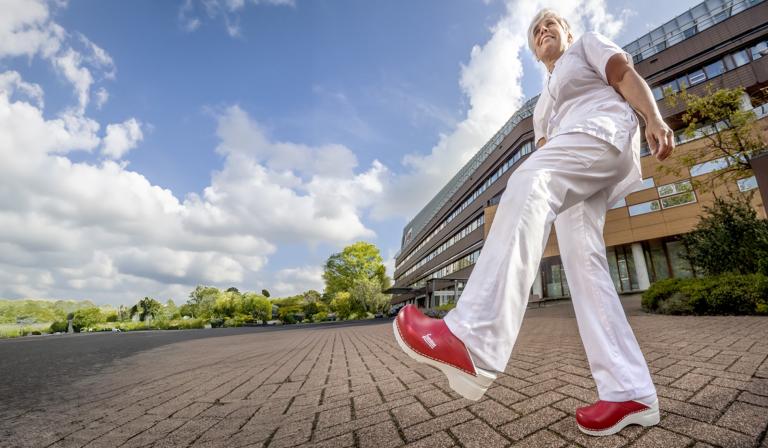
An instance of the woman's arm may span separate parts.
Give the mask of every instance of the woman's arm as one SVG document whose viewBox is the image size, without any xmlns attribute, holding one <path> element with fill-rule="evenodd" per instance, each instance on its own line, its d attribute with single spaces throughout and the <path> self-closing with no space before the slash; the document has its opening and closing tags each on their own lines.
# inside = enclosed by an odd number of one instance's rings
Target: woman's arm
<svg viewBox="0 0 768 448">
<path fill-rule="evenodd" d="M 653 155 L 661 162 L 670 155 L 674 147 L 674 135 L 671 129 L 664 123 L 650 89 L 644 80 L 629 63 L 625 54 L 616 54 L 610 57 L 606 65 L 606 75 L 609 83 L 633 108 L 639 112 L 646 124 L 645 131 L 646 139 Z"/>
</svg>

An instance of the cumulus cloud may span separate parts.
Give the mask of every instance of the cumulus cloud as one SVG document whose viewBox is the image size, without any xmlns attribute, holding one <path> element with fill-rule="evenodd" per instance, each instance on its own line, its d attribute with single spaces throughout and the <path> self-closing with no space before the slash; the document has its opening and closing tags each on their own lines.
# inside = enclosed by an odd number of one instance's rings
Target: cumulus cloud
<svg viewBox="0 0 768 448">
<path fill-rule="evenodd" d="M 106 135 L 103 140 L 102 154 L 113 159 L 120 159 L 131 149 L 135 147 L 143 139 L 143 135 L 141 125 L 134 117 L 121 123 L 109 124 L 106 128 Z"/>
<path fill-rule="evenodd" d="M 606 12 L 605 0 L 581 0 L 573 2 L 562 0 L 539 0 L 535 1 L 511 0 L 506 2 L 506 14 L 490 28 L 491 35 L 487 42 L 473 47 L 469 56 L 469 61 L 461 66 L 459 84 L 468 101 L 469 106 L 464 117 L 451 132 L 439 136 L 437 144 L 427 153 L 413 153 L 405 155 L 401 161 L 404 168 L 402 173 L 388 176 L 382 200 L 374 207 L 373 216 L 382 219 L 396 216 L 411 218 L 421 210 L 448 181 L 501 127 L 523 103 L 522 70 L 524 57 L 531 57 L 527 53 L 527 30 L 529 22 L 538 10 L 544 7 L 554 8 L 569 19 L 578 35 L 586 29 L 596 30 L 612 37 L 619 31 L 622 25 L 622 18 L 617 18 Z"/>
<path fill-rule="evenodd" d="M 323 271 L 322 266 L 302 266 L 304 267 L 282 269 L 277 272 L 275 276 L 275 282 L 271 285 L 270 294 L 273 296 L 287 296 L 299 294 L 311 289 L 322 292 L 324 288 L 324 281 L 322 277 Z"/>
</svg>

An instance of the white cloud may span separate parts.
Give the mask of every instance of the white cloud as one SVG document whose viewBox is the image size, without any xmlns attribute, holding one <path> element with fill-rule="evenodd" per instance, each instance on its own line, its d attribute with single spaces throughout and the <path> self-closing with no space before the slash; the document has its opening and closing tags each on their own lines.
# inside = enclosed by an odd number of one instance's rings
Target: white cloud
<svg viewBox="0 0 768 448">
<path fill-rule="evenodd" d="M 225 28 L 230 37 L 239 37 L 243 34 L 240 25 L 240 15 L 244 9 L 248 6 L 270 5 L 275 6 L 285 6 L 296 7 L 295 0 L 186 0 L 180 5 L 177 17 L 180 26 L 184 31 L 191 32 L 196 30 L 201 26 L 204 19 L 213 20 L 220 19 L 224 22 Z"/>
<path fill-rule="evenodd" d="M 113 159 L 121 159 L 129 150 L 134 148 L 143 138 L 143 134 L 141 129 L 141 125 L 134 117 L 121 123 L 115 124 L 109 124 L 106 129 L 106 135 L 103 140 L 102 154 Z"/>
<path fill-rule="evenodd" d="M 96 105 L 97 109 L 101 109 L 106 102 L 107 102 L 109 98 L 109 94 L 105 88 L 102 87 L 97 90 L 95 94 L 96 98 Z"/>
<path fill-rule="evenodd" d="M 17 72 L 0 73 L 0 180 L 0 273 L 0 297 L 30 296 L 91 298 L 97 301 L 130 304 L 143 295 L 181 299 L 198 283 L 246 288 L 271 288 L 279 294 L 293 294 L 309 288 L 323 289 L 317 267 L 286 268 L 270 278 L 263 270 L 282 242 L 340 245 L 375 235 L 360 219 L 380 194 L 386 169 L 375 160 L 367 170 L 357 170 L 357 160 L 351 150 L 340 145 L 311 146 L 272 140 L 246 112 L 234 105 L 218 115 L 219 152 L 224 156 L 223 168 L 213 173 L 210 186 L 200 195 L 192 193 L 180 200 L 173 192 L 153 184 L 140 173 L 128 170 L 126 165 L 108 159 L 97 163 L 73 162 L 65 156 L 74 151 L 92 151 L 99 147 L 104 154 L 118 159 L 141 139 L 141 124 L 134 118 L 106 127 L 106 138 L 100 139 L 98 122 L 70 110 L 47 120 L 41 108 L 42 88 L 25 82 Z"/>
<path fill-rule="evenodd" d="M 623 21 L 607 13 L 604 0 L 582 0 L 574 2 L 562 0 L 535 1 L 511 0 L 506 3 L 506 13 L 491 29 L 491 36 L 485 44 L 473 46 L 467 65 L 462 65 L 459 85 L 468 99 L 469 107 L 463 120 L 459 122 L 451 132 L 440 135 L 437 143 L 428 154 L 411 152 L 402 158 L 405 173 L 388 176 L 383 197 L 374 207 L 373 216 L 380 219 L 395 216 L 410 218 L 420 211 L 448 181 L 500 128 L 523 103 L 522 77 L 522 58 L 527 57 L 527 30 L 530 19 L 543 7 L 550 7 L 562 12 L 579 34 L 585 29 L 594 29 L 611 37 L 618 33 Z"/>
<path fill-rule="evenodd" d="M 322 277 L 323 271 L 322 266 L 303 266 L 303 267 L 283 269 L 277 272 L 275 276 L 275 281 L 269 289 L 271 296 L 276 297 L 284 297 L 299 294 L 311 289 L 322 292 L 324 288 L 324 281 Z"/>
</svg>

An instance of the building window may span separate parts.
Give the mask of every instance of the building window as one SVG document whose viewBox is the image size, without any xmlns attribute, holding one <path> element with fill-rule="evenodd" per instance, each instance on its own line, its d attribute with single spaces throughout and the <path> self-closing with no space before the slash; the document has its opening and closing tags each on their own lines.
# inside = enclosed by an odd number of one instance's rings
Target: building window
<svg viewBox="0 0 768 448">
<path fill-rule="evenodd" d="M 754 46 L 750 49 L 753 60 L 757 60 L 764 56 L 768 53 L 768 41 L 763 41 Z"/>
<path fill-rule="evenodd" d="M 737 180 L 737 184 L 740 191 L 745 192 L 757 188 L 758 186 L 755 175 L 747 178 Z"/>
<path fill-rule="evenodd" d="M 679 193 L 692 191 L 692 183 L 688 180 L 678 182 L 664 185 L 658 187 L 658 193 L 660 197 L 668 196 Z"/>
<path fill-rule="evenodd" d="M 623 198 L 618 201 L 612 206 L 610 208 L 611 210 L 619 208 L 627 206 L 626 205 L 626 200 Z"/>
<path fill-rule="evenodd" d="M 689 80 L 692 86 L 700 83 L 706 80 L 706 76 L 703 70 L 697 70 L 688 75 L 689 79 Z"/>
<path fill-rule="evenodd" d="M 645 214 L 661 210 L 660 209 L 660 205 L 658 200 L 655 200 L 633 205 L 629 206 L 629 216 L 635 216 Z"/>
<path fill-rule="evenodd" d="M 695 194 L 692 190 L 688 192 L 684 193 L 662 198 L 661 201 L 661 206 L 665 209 L 688 204 L 693 203 L 697 201 Z"/>
<path fill-rule="evenodd" d="M 669 257 L 669 264 L 672 270 L 672 275 L 676 278 L 689 278 L 694 276 L 693 270 L 691 264 L 686 258 L 687 250 L 682 241 L 678 240 L 665 240 L 666 251 Z"/>
<path fill-rule="evenodd" d="M 676 93 L 679 92 L 680 88 L 679 88 L 677 80 L 674 80 L 670 82 L 663 85 L 662 86 L 662 91 L 666 94 L 669 89 L 672 93 Z"/>
<path fill-rule="evenodd" d="M 653 177 L 648 177 L 650 178 L 646 178 L 642 179 L 642 184 L 634 191 L 641 191 L 646 189 L 653 188 L 655 185 Z"/>
<path fill-rule="evenodd" d="M 725 72 L 725 68 L 724 64 L 722 60 L 719 60 L 705 67 L 705 71 L 707 78 L 711 79 Z"/>
<path fill-rule="evenodd" d="M 746 50 L 741 50 L 726 56 L 724 59 L 727 70 L 732 70 L 742 66 L 749 63 L 749 57 Z"/>
<path fill-rule="evenodd" d="M 663 89 L 660 87 L 654 87 L 652 90 L 652 91 L 654 98 L 658 101 L 664 98 L 664 96 Z"/>
<path fill-rule="evenodd" d="M 606 250 L 606 254 L 610 273 L 616 290 L 620 292 L 625 292 L 639 289 L 634 261 L 630 245 L 620 245 L 611 247 Z"/>
<path fill-rule="evenodd" d="M 727 160 L 724 156 L 720 158 L 698 164 L 690 168 L 690 173 L 692 177 L 702 175 L 718 170 L 728 167 L 728 163 Z"/>
<path fill-rule="evenodd" d="M 663 247 L 661 240 L 656 239 L 643 242 L 642 245 L 651 283 L 661 280 L 666 279 L 670 277 L 670 272 L 669 265 L 664 246 Z"/>
</svg>

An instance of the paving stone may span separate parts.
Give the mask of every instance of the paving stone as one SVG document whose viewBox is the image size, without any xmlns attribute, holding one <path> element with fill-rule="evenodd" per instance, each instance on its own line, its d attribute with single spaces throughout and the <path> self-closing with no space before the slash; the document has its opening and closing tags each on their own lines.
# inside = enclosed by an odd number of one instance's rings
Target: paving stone
<svg viewBox="0 0 768 448">
<path fill-rule="evenodd" d="M 722 417 L 717 421 L 716 425 L 736 430 L 754 436 L 759 436 L 765 429 L 768 424 L 768 410 L 762 407 L 740 402 L 735 402 L 730 406 Z"/>
<path fill-rule="evenodd" d="M 384 422 L 358 430 L 357 433 L 360 448 L 392 448 L 402 446 L 403 442 L 395 426 L 392 421 L 389 420 Z"/>
<path fill-rule="evenodd" d="M 415 442 L 405 445 L 406 448 L 450 448 L 456 446 L 455 442 L 445 431 L 441 431 L 423 438 Z"/>
<path fill-rule="evenodd" d="M 556 434 L 546 429 L 537 432 L 514 444 L 511 446 L 519 447 L 542 448 L 559 448 L 568 445 L 568 442 L 563 439 Z"/>
<path fill-rule="evenodd" d="M 414 441 L 434 432 L 448 429 L 454 426 L 474 418 L 472 414 L 465 410 L 462 410 L 438 417 L 417 425 L 412 426 L 403 430 L 405 436 L 408 441 Z"/>
<path fill-rule="evenodd" d="M 731 430 L 684 417 L 674 415 L 670 415 L 669 417 L 661 421 L 660 425 L 667 429 L 675 432 L 684 434 L 694 439 L 726 448 L 741 448 L 751 446 L 755 443 L 754 438 L 739 433 Z"/>
<path fill-rule="evenodd" d="M 550 407 L 547 407 L 535 412 L 515 420 L 499 428 L 502 433 L 514 440 L 519 440 L 541 429 L 545 428 L 563 418 L 567 416 L 565 413 Z"/>
<path fill-rule="evenodd" d="M 681 448 L 689 446 L 691 439 L 664 429 L 659 427 L 652 427 L 649 431 L 637 439 L 633 446 L 640 448 Z"/>
<path fill-rule="evenodd" d="M 492 426 L 495 427 L 508 422 L 520 416 L 514 411 L 491 399 L 488 399 L 484 401 L 470 406 L 469 410 Z"/>
<path fill-rule="evenodd" d="M 489 388 L 486 392 L 486 396 L 487 396 L 507 406 L 514 404 L 528 398 L 524 395 L 503 386 L 497 386 Z"/>
<path fill-rule="evenodd" d="M 503 447 L 508 445 L 509 441 L 488 425 L 478 419 L 474 419 L 449 429 L 456 439 L 458 439 L 462 446 L 469 448 L 486 448 Z"/>
<path fill-rule="evenodd" d="M 693 373 L 687 373 L 679 379 L 671 384 L 671 386 L 680 389 L 688 390 L 694 392 L 699 390 L 712 380 L 712 377 L 708 376 L 701 375 Z"/>
<path fill-rule="evenodd" d="M 706 386 L 689 400 L 689 402 L 703 406 L 710 407 L 714 409 L 724 409 L 733 401 L 734 401 L 739 392 L 738 390 L 710 385 Z"/>
<path fill-rule="evenodd" d="M 556 392 L 547 392 L 545 393 L 520 402 L 513 405 L 512 409 L 522 414 L 527 414 L 561 400 L 567 397 L 566 396 Z"/>
</svg>

